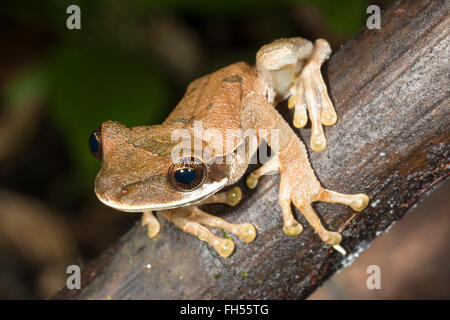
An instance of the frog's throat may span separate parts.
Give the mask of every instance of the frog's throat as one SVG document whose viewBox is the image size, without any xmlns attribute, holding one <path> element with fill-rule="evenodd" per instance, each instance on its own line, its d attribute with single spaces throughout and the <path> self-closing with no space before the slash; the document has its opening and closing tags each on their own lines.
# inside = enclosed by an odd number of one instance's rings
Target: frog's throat
<svg viewBox="0 0 450 320">
<path fill-rule="evenodd" d="M 185 198 L 180 200 L 162 204 L 155 204 L 133 205 L 122 204 L 109 200 L 105 199 L 98 195 L 97 196 L 101 202 L 108 206 L 120 211 L 127 212 L 159 211 L 164 210 L 193 205 L 203 201 L 223 188 L 228 182 L 228 178 L 224 178 L 219 181 L 215 181 L 207 185 L 205 185 L 191 192 L 187 193 Z"/>
</svg>

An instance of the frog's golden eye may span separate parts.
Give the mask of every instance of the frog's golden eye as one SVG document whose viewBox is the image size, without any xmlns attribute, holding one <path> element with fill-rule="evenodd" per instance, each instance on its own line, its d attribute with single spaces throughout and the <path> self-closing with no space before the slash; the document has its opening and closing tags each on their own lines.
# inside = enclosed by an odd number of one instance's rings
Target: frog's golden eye
<svg viewBox="0 0 450 320">
<path fill-rule="evenodd" d="M 102 150 L 103 148 L 102 143 L 101 130 L 101 126 L 100 126 L 94 130 L 90 136 L 89 141 L 89 148 L 92 155 L 100 161 L 102 161 L 103 154 Z"/>
<path fill-rule="evenodd" d="M 170 167 L 168 171 L 168 178 L 169 182 L 173 187 L 179 191 L 186 192 L 192 191 L 196 189 L 201 186 L 204 182 L 206 178 L 207 173 L 207 169 L 204 163 L 198 159 L 193 157 L 185 157 L 173 163 Z"/>
</svg>

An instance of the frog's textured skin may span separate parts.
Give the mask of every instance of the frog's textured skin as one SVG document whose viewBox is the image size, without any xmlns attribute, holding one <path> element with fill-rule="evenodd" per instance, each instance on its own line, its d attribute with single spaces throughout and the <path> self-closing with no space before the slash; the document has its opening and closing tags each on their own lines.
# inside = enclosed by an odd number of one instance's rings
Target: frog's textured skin
<svg viewBox="0 0 450 320">
<path fill-rule="evenodd" d="M 327 147 L 322 125 L 333 125 L 338 119 L 320 72 L 321 65 L 329 56 L 332 50 L 324 39 L 316 40 L 314 44 L 302 38 L 278 39 L 262 47 L 257 54 L 255 67 L 242 62 L 236 63 L 196 80 L 189 85 L 185 95 L 162 125 L 127 128 L 116 122 L 108 121 L 101 125 L 102 167 L 96 178 L 95 191 L 101 201 L 118 210 L 143 212 L 142 224 L 147 225 L 150 238 L 156 236 L 161 228 L 151 211 L 159 211 L 163 217 L 179 226 L 183 230 L 211 244 L 221 256 L 228 257 L 234 250 L 234 241 L 214 236 L 205 226 L 218 227 L 236 235 L 245 243 L 255 240 L 256 230 L 251 224 L 231 224 L 198 208 L 204 203 L 224 203 L 235 206 L 241 197 L 239 188 L 234 188 L 227 192 L 217 192 L 224 187 L 233 184 L 243 176 L 248 165 L 246 161 L 237 161 L 238 151 L 245 147 L 247 161 L 254 149 L 249 148 L 244 135 L 229 136 L 229 131 L 266 129 L 269 133 L 266 141 L 271 144 L 271 132 L 279 131 L 278 152 L 273 158 L 247 177 L 247 187 L 254 188 L 262 175 L 276 171 L 280 173 L 279 201 L 283 215 L 285 234 L 292 236 L 300 235 L 303 228 L 294 218 L 291 209 L 291 202 L 298 208 L 322 240 L 342 252 L 340 234 L 325 229 L 310 204 L 315 201 L 345 204 L 360 212 L 368 205 L 369 199 L 365 194 L 347 195 L 324 189 L 319 183 L 309 162 L 305 146 L 290 127 L 274 108 L 280 101 L 289 98 L 288 106 L 294 109 L 294 126 L 301 127 L 307 123 L 307 111 L 312 124 L 311 147 L 314 151 L 320 151 Z M 168 183 L 168 172 L 174 162 L 172 151 L 179 141 L 173 141 L 173 133 L 179 129 L 193 137 L 192 156 L 208 147 L 210 151 L 210 159 L 203 159 L 208 173 L 203 183 L 192 192 L 181 192 Z M 210 132 L 210 136 L 199 138 L 195 135 L 196 126 L 200 123 L 204 131 Z M 222 158 L 232 159 L 224 164 L 218 164 L 211 160 Z"/>
</svg>

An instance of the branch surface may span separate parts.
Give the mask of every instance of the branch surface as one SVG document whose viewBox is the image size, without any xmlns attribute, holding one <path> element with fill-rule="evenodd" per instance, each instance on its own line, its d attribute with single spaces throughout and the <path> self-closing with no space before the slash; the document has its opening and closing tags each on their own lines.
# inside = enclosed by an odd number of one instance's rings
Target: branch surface
<svg viewBox="0 0 450 320">
<path fill-rule="evenodd" d="M 161 233 L 155 239 L 148 239 L 145 228 L 138 223 L 113 246 L 97 259 L 82 273 L 82 290 L 62 290 L 54 297 L 58 299 L 288 299 L 305 298 L 331 275 L 348 264 L 377 236 L 381 234 L 404 215 L 421 197 L 449 176 L 450 151 L 449 60 L 449 2 L 445 0 L 415 1 L 398 1 L 382 14 L 380 30 L 364 30 L 331 57 L 327 70 L 331 98 L 335 104 L 339 119 L 337 124 L 325 130 L 328 143 L 326 150 L 320 153 L 309 151 L 312 166 L 324 187 L 344 193 L 367 193 L 372 202 L 364 212 L 358 213 L 343 205 L 316 203 L 314 207 L 328 229 L 341 231 L 343 236 L 342 245 L 348 253 L 345 258 L 320 241 L 301 214 L 296 215 L 305 228 L 299 237 L 287 237 L 282 230 L 282 218 L 278 200 L 279 176 L 262 177 L 257 190 L 248 190 L 241 180 L 240 185 L 246 197 L 237 207 L 231 208 L 220 205 L 209 205 L 206 210 L 234 223 L 251 222 L 257 227 L 258 235 L 254 243 L 246 244 L 236 240 L 236 251 L 229 259 L 220 258 L 211 247 L 162 220 Z M 304 141 L 309 141 L 310 129 L 302 129 L 299 133 Z M 292 122 L 292 114 L 285 110 L 287 121 Z"/>
</svg>

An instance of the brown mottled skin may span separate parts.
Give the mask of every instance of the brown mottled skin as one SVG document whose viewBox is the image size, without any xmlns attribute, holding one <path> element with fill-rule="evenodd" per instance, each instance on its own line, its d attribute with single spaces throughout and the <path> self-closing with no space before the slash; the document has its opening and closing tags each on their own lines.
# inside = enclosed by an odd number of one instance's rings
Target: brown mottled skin
<svg viewBox="0 0 450 320">
<path fill-rule="evenodd" d="M 106 204 L 122 211 L 140 211 L 144 213 L 142 223 L 148 226 L 149 237 L 157 236 L 160 226 L 151 211 L 157 211 L 184 230 L 209 243 L 225 258 L 234 251 L 234 242 L 230 239 L 223 239 L 212 234 L 205 226 L 219 227 L 237 235 L 243 241 L 252 242 L 256 235 L 256 229 L 250 224 L 234 225 L 200 210 L 197 205 L 218 202 L 236 206 L 240 199 L 240 191 L 235 188 L 227 193 L 218 193 L 224 186 L 232 184 L 242 177 L 248 165 L 249 156 L 256 150 L 249 148 L 244 132 L 250 129 L 258 133 L 260 129 L 269 130 L 267 141 L 273 148 L 278 147 L 278 154 L 247 178 L 247 185 L 254 189 L 259 177 L 270 172 L 277 171 L 281 174 L 279 199 L 283 214 L 284 224 L 283 230 L 287 235 L 296 236 L 302 232 L 302 227 L 294 218 L 291 211 L 291 202 L 299 209 L 323 241 L 343 252 L 339 245 L 341 234 L 325 230 L 310 204 L 315 201 L 336 202 L 345 204 L 360 212 L 366 207 L 369 200 L 365 194 L 345 195 L 322 188 L 310 165 L 305 146 L 274 107 L 276 103 L 289 97 L 289 107 L 295 107 L 294 126 L 301 127 L 307 123 L 307 110 L 312 124 L 311 146 L 314 151 L 324 150 L 326 142 L 322 126 L 335 124 L 337 117 L 320 73 L 320 66 L 328 57 L 331 51 L 327 42 L 319 38 L 314 44 L 302 38 L 276 40 L 258 50 L 256 67 L 242 62 L 236 63 L 196 80 L 190 84 L 183 98 L 162 125 L 127 128 L 117 122 L 107 121 L 101 125 L 102 166 L 95 181 L 95 191 L 100 200 Z M 180 140 L 172 138 L 177 129 L 191 137 L 190 152 L 202 161 L 207 169 L 205 180 L 198 188 L 190 192 L 178 191 L 168 180 L 169 169 L 181 156 L 173 158 L 172 152 Z M 210 135 L 200 137 L 194 134 L 199 125 Z M 231 160 L 219 165 L 212 161 L 229 155 Z M 278 130 L 278 140 L 271 140 L 273 129 Z M 245 162 L 239 157 L 241 148 L 245 148 Z M 207 149 L 211 155 L 207 158 L 200 155 Z M 229 130 L 236 133 L 230 137 Z"/>
</svg>

